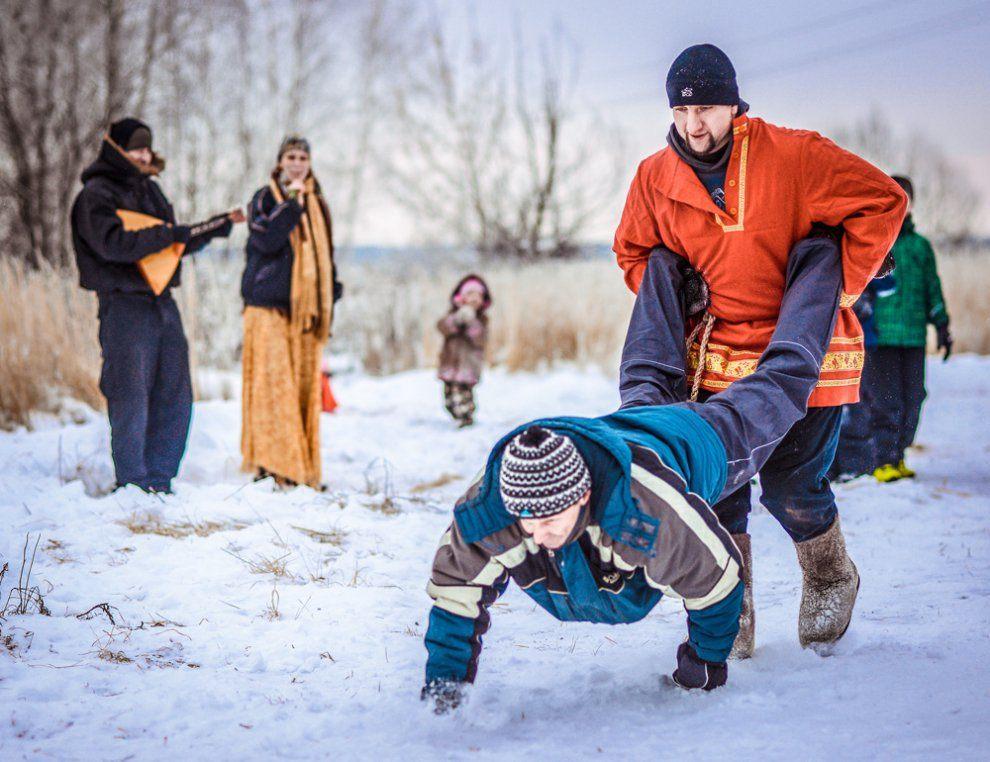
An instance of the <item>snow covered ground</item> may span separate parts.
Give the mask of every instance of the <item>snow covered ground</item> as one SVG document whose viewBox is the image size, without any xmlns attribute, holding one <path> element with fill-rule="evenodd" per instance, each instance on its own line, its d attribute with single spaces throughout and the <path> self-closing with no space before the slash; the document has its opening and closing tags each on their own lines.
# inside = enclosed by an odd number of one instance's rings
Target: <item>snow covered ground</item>
<svg viewBox="0 0 990 762">
<path fill-rule="evenodd" d="M 792 546 L 769 514 L 753 514 L 758 650 L 752 661 L 731 664 L 728 687 L 711 694 L 690 694 L 662 684 L 685 628 L 679 605 L 665 601 L 643 622 L 621 627 L 557 623 L 514 588 L 496 605 L 475 688 L 457 717 L 433 717 L 418 700 L 425 654 L 422 638 L 429 602 L 424 590 L 436 541 L 448 523 L 450 508 L 500 433 L 526 419 L 551 413 L 602 414 L 618 404 L 614 381 L 597 373 L 561 370 L 538 376 L 490 373 L 480 390 L 479 425 L 457 432 L 441 410 L 439 386 L 426 371 L 383 379 L 341 378 L 335 390 L 343 407 L 324 421 L 324 467 L 331 491 L 274 492 L 271 483 L 252 484 L 239 471 L 239 403 L 199 403 L 176 495 L 160 499 L 131 489 L 98 499 L 86 495 L 111 479 L 107 426 L 98 415 L 81 424 L 0 435 L 0 563 L 9 562 L 0 604 L 17 581 L 25 538 L 41 539 L 32 574 L 52 615 L 7 615 L 0 629 L 0 759 L 249 759 L 610 758 L 820 759 L 985 758 L 990 704 L 990 360 L 961 357 L 930 365 L 930 393 L 913 462 L 919 479 L 885 486 L 865 480 L 837 488 L 847 540 L 864 580 L 852 628 L 828 659 L 800 649 L 795 630 L 801 581 Z M 81 619 L 77 615 L 106 602 L 115 624 L 99 608 Z"/>
</svg>

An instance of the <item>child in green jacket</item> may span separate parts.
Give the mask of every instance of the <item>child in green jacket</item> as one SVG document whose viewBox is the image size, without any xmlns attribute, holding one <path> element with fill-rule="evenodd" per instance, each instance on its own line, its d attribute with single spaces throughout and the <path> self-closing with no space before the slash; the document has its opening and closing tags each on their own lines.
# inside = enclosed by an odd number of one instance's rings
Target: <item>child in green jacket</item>
<svg viewBox="0 0 990 762">
<path fill-rule="evenodd" d="M 926 395 L 924 381 L 927 326 L 931 322 L 936 327 L 938 348 L 944 351 L 943 359 L 948 360 L 952 345 L 949 321 L 933 250 L 928 240 L 916 232 L 910 209 L 892 251 L 896 264 L 897 290 L 877 298 L 873 315 L 878 336 L 877 347 L 869 352 L 870 376 L 874 400 L 873 423 L 876 434 L 878 467 L 873 474 L 881 483 L 912 477 L 916 474 L 904 462 L 905 451 L 913 442 L 919 421 L 921 405 Z M 909 177 L 893 176 L 894 180 L 904 189 L 913 205 L 913 186 Z"/>
</svg>

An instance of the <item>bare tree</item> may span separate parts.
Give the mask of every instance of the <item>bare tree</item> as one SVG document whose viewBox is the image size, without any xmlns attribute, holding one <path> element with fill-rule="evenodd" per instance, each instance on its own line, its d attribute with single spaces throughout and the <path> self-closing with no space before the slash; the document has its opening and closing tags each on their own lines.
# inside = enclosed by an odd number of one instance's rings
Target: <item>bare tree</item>
<svg viewBox="0 0 990 762">
<path fill-rule="evenodd" d="M 579 238 L 592 215 L 616 190 L 620 149 L 617 138 L 598 123 L 582 124 L 569 107 L 577 77 L 576 52 L 560 31 L 539 45 L 540 63 L 535 76 L 521 34 L 517 33 L 510 51 L 511 67 L 503 66 L 504 56 L 473 27 L 463 49 L 453 45 L 441 19 L 435 15 L 426 22 L 424 55 L 410 66 L 409 77 L 395 83 L 395 147 L 389 154 L 385 177 L 392 195 L 423 229 L 444 240 L 475 246 L 481 254 L 522 258 L 565 256 L 576 252 Z"/>
<path fill-rule="evenodd" d="M 300 130 L 315 140 L 317 172 L 330 180 L 331 202 L 342 199 L 344 238 L 354 228 L 379 130 L 384 81 L 412 17 L 406 0 L 289 0 L 275 5 L 268 0 L 220 0 L 205 5 L 191 0 L 9 0 L 0 5 L 0 242 L 6 254 L 34 263 L 71 263 L 69 213 L 83 166 L 92 159 L 108 122 L 132 113 L 150 123 L 169 166 L 160 179 L 182 218 L 192 219 L 244 201 L 265 180 L 279 140 L 287 132 Z"/>
<path fill-rule="evenodd" d="M 915 214 L 926 231 L 935 237 L 957 242 L 967 239 L 971 233 L 980 197 L 978 190 L 962 170 L 952 164 L 942 149 L 917 133 L 906 135 L 898 134 L 881 112 L 873 111 L 863 119 L 849 126 L 834 131 L 835 141 L 862 156 L 888 172 L 910 176 L 915 186 Z"/>
<path fill-rule="evenodd" d="M 69 215 L 80 172 L 111 115 L 120 115 L 142 99 L 148 90 L 155 57 L 159 50 L 154 30 L 159 16 L 156 3 L 125 3 L 118 0 L 40 0 L 11 0 L 0 7 L 0 158 L 0 220 L 6 233 L 2 241 L 5 253 L 37 265 L 45 262 L 61 266 L 70 262 Z M 143 49 L 135 32 L 140 19 L 147 23 Z"/>
</svg>

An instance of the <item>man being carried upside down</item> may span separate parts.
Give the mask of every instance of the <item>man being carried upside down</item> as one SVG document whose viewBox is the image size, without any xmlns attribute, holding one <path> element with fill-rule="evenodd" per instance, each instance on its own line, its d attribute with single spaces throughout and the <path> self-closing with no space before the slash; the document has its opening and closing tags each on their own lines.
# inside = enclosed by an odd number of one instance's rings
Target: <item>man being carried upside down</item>
<svg viewBox="0 0 990 762">
<path fill-rule="evenodd" d="M 806 412 L 836 320 L 842 286 L 841 256 L 833 238 L 826 236 L 800 240 L 790 252 L 779 322 L 755 372 L 704 404 L 685 402 L 684 279 L 687 274 L 679 257 L 661 248 L 651 255 L 636 305 L 623 359 L 624 383 L 648 385 L 648 394 L 623 394 L 623 399 L 648 398 L 658 404 L 630 406 L 600 418 L 559 417 L 533 421 L 506 435 L 493 447 L 483 474 L 456 504 L 454 518 L 436 553 L 428 591 L 434 602 L 425 639 L 428 656 L 423 694 L 440 714 L 460 705 L 464 685 L 474 681 L 483 637 L 490 624 L 488 608 L 513 579 L 536 602 L 559 620 L 625 624 L 643 619 L 664 595 L 681 599 L 687 611 L 687 638 L 677 649 L 673 680 L 683 688 L 711 690 L 726 683 L 728 656 L 737 633 L 743 596 L 740 551 L 709 507 L 747 481 L 759 470 L 778 442 Z M 852 603 L 824 615 L 846 619 L 821 623 L 830 632 L 845 632 Z M 677 356 L 654 357 L 649 352 L 658 345 L 666 348 Z M 841 580 L 841 594 L 848 596 L 851 579 Z M 644 343 L 642 331 L 648 322 L 651 339 Z"/>
</svg>

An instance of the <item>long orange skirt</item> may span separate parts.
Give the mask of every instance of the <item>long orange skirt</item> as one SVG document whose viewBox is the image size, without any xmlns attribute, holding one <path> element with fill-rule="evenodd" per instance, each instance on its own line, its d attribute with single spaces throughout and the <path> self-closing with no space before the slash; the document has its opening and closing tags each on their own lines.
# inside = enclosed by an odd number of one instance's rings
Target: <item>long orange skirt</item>
<svg viewBox="0 0 990 762">
<path fill-rule="evenodd" d="M 243 314 L 244 335 L 243 356 L 242 433 L 241 444 L 244 471 L 256 471 L 262 469 L 284 479 L 318 488 L 321 480 L 319 437 L 321 402 L 320 366 L 323 344 L 312 334 L 300 334 L 292 331 L 289 317 L 275 309 L 247 306 Z"/>
</svg>

